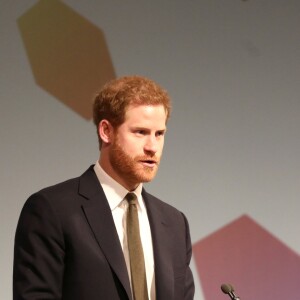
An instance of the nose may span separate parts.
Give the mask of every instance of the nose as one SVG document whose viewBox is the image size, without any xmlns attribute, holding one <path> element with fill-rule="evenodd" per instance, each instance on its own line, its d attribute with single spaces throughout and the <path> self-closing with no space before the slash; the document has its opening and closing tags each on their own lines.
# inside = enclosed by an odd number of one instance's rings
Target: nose
<svg viewBox="0 0 300 300">
<path fill-rule="evenodd" d="M 157 153 L 159 146 L 159 142 L 155 136 L 149 135 L 147 138 L 146 142 L 144 146 L 144 149 L 145 153 L 151 153 L 153 155 Z"/>
</svg>

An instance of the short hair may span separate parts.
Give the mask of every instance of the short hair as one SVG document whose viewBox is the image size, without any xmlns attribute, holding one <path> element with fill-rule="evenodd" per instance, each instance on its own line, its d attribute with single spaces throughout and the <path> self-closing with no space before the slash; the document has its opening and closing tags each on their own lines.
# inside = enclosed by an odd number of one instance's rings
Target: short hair
<svg viewBox="0 0 300 300">
<path fill-rule="evenodd" d="M 105 84 L 95 98 L 93 108 L 93 120 L 98 132 L 98 126 L 101 121 L 105 119 L 109 121 L 115 129 L 125 121 L 125 115 L 129 105 L 163 105 L 166 112 L 166 123 L 170 117 L 171 107 L 171 102 L 168 93 L 153 81 L 147 78 L 139 76 L 127 76 L 112 80 Z M 102 141 L 98 134 L 100 146 Z"/>
</svg>

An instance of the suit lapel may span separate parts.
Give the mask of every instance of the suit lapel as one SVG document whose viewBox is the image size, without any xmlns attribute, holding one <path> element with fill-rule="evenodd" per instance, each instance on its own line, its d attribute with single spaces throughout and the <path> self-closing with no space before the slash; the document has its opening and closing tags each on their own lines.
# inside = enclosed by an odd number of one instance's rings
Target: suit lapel
<svg viewBox="0 0 300 300">
<path fill-rule="evenodd" d="M 85 197 L 87 200 L 83 207 L 84 212 L 97 241 L 108 262 L 126 291 L 129 299 L 131 299 L 131 292 L 128 274 L 124 257 L 119 240 L 109 205 L 102 188 L 91 166 L 80 178 L 79 194 Z"/>
<path fill-rule="evenodd" d="M 171 250 L 168 244 L 168 241 L 170 236 L 168 224 L 166 219 L 161 209 L 157 204 L 157 199 L 147 193 L 143 189 L 143 198 L 145 202 L 147 208 L 147 212 L 151 229 L 153 247 L 155 267 L 155 269 L 156 299 L 174 299 L 174 287 L 173 268 L 170 253 Z"/>
</svg>

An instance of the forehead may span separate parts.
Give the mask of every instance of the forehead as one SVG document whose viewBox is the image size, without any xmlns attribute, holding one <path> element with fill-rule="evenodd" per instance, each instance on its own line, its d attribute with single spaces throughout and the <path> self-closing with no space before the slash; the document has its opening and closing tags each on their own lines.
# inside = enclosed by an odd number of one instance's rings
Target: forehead
<svg viewBox="0 0 300 300">
<path fill-rule="evenodd" d="M 126 122 L 135 123 L 148 123 L 150 124 L 155 123 L 160 126 L 165 125 L 167 117 L 167 114 L 165 109 L 163 105 L 159 104 L 160 105 L 129 105 L 126 111 L 125 116 L 125 124 Z"/>
</svg>

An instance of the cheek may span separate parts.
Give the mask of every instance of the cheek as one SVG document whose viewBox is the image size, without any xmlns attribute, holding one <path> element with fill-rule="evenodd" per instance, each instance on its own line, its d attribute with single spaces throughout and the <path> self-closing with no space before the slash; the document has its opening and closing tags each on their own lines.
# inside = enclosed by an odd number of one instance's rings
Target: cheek
<svg viewBox="0 0 300 300">
<path fill-rule="evenodd" d="M 161 141 L 160 141 L 159 145 L 160 153 L 162 153 L 164 146 L 164 139 Z"/>
<path fill-rule="evenodd" d="M 135 139 L 131 139 L 133 140 L 128 140 L 125 142 L 120 144 L 120 146 L 124 152 L 126 152 L 129 156 L 133 157 L 137 155 L 140 155 L 143 150 L 142 142 Z"/>
</svg>

